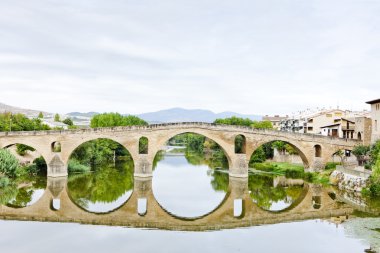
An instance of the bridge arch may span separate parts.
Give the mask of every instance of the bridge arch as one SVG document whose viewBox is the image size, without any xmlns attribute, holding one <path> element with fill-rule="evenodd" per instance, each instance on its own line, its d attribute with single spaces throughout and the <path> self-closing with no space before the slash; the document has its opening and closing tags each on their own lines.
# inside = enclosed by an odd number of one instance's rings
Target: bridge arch
<svg viewBox="0 0 380 253">
<path fill-rule="evenodd" d="M 63 146 L 61 152 L 63 153 L 62 157 L 63 163 L 68 164 L 70 158 L 76 149 L 82 145 L 88 142 L 93 141 L 100 139 L 104 139 L 111 140 L 119 144 L 125 148 L 131 156 L 132 160 L 135 161 L 137 160 L 136 153 L 132 148 L 133 147 L 125 145 L 125 143 L 116 137 L 111 135 L 102 135 L 98 136 L 92 136 L 85 138 L 80 139 L 80 141 L 77 141 L 70 144 L 72 145 L 67 145 Z"/>
<path fill-rule="evenodd" d="M 310 167 L 312 161 L 310 157 L 306 155 L 301 146 L 296 142 L 285 138 L 280 137 L 276 137 L 271 140 L 262 141 L 258 142 L 255 146 L 251 151 L 247 157 L 247 159 L 251 159 L 256 150 L 263 146 L 265 144 L 277 141 L 281 141 L 286 143 L 287 144 L 288 144 L 297 151 L 298 154 L 302 160 L 305 169 Z"/>
<path fill-rule="evenodd" d="M 229 169 L 231 165 L 232 167 L 232 162 L 231 158 L 234 154 L 234 145 L 230 145 L 225 139 L 220 137 L 216 134 L 215 135 L 210 131 L 205 131 L 201 129 L 193 128 L 189 129 L 177 129 L 170 131 L 166 131 L 165 135 L 164 135 L 156 142 L 154 147 L 152 147 L 152 153 L 150 150 L 149 153 L 150 154 L 152 161 L 158 152 L 169 140 L 178 135 L 190 133 L 191 134 L 197 134 L 205 137 L 215 142 L 223 151 L 228 161 Z"/>
</svg>

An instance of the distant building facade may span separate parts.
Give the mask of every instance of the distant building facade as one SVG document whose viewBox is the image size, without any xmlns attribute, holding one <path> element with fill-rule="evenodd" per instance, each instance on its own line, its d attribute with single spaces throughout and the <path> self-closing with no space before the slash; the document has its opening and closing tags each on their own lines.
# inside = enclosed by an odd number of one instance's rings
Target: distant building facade
<svg viewBox="0 0 380 253">
<path fill-rule="evenodd" d="M 362 111 L 356 112 L 338 109 L 334 109 L 326 110 L 322 109 L 314 112 L 309 111 L 301 112 L 298 116 L 289 118 L 281 121 L 280 126 L 280 130 L 285 131 L 304 133 L 318 134 L 335 137 L 351 139 L 359 139 L 366 143 L 370 142 L 371 136 L 371 126 L 370 113 L 367 111 Z"/>
<path fill-rule="evenodd" d="M 288 117 L 289 116 L 284 116 L 284 117 L 277 115 L 273 116 L 269 116 L 267 115 L 262 118 L 263 121 L 269 121 L 271 122 L 274 129 L 279 130 L 280 130 L 280 126 L 282 121 L 287 119 Z"/>
<path fill-rule="evenodd" d="M 366 102 L 366 103 L 371 105 L 371 110 L 372 128 L 372 133 L 371 142 L 373 143 L 378 140 L 380 139 L 380 99 L 375 99 L 377 100 L 374 100 Z"/>
</svg>

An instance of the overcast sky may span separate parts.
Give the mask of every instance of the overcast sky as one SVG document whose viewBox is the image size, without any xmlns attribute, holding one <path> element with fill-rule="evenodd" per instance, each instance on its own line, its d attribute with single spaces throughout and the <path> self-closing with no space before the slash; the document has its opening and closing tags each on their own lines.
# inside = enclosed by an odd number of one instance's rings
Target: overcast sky
<svg viewBox="0 0 380 253">
<path fill-rule="evenodd" d="M 73 111 L 118 111 L 124 113 L 138 113 L 174 107 L 211 109 L 216 112 L 227 111 L 255 114 L 286 114 L 308 108 L 338 106 L 349 109 L 360 109 L 369 108 L 363 102 L 380 97 L 380 0 L 216 0 L 111 0 L 0 0 L 0 102 L 27 108 L 63 113 Z"/>
</svg>

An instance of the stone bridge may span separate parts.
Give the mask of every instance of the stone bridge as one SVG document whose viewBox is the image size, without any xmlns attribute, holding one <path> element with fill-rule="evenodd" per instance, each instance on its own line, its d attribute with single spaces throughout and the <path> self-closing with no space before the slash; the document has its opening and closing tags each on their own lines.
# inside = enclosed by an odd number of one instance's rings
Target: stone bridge
<svg viewBox="0 0 380 253">
<path fill-rule="evenodd" d="M 152 187 L 152 178 L 135 177 L 133 193 L 126 202 L 114 210 L 107 213 L 91 213 L 76 205 L 70 198 L 67 188 L 67 177 L 48 178 L 47 188 L 43 196 L 33 205 L 23 208 L 13 208 L 6 206 L 0 206 L 0 219 L 13 220 L 22 220 L 60 222 L 72 222 L 86 224 L 120 226 L 143 228 L 155 228 L 169 230 L 192 231 L 202 231 L 226 229 L 259 225 L 298 221 L 312 219 L 329 219 L 334 217 L 347 216 L 353 213 L 354 209 L 349 205 L 336 201 L 333 192 L 318 185 L 304 183 L 303 191 L 293 204 L 281 211 L 272 211 L 264 210 L 252 201 L 248 187 L 248 178 L 230 177 L 229 188 L 224 199 L 216 209 L 200 217 L 192 218 L 184 218 L 176 216 L 168 212 L 156 201 Z M 139 206 L 142 202 L 146 203 L 143 207 Z"/>
<path fill-rule="evenodd" d="M 170 138 L 183 133 L 194 133 L 202 135 L 214 141 L 221 146 L 225 153 L 229 163 L 230 176 L 243 177 L 248 177 L 248 163 L 252 154 L 257 148 L 266 143 L 278 140 L 287 142 L 298 151 L 307 169 L 323 169 L 326 162 L 330 160 L 333 154 L 340 150 L 350 150 L 361 142 L 354 140 L 342 139 L 318 135 L 304 134 L 278 131 L 274 130 L 262 130 L 245 127 L 200 123 L 173 123 L 144 126 L 119 127 L 75 130 L 15 132 L 0 132 L 0 148 L 5 148 L 15 144 L 24 144 L 35 148 L 44 158 L 48 165 L 48 177 L 55 177 L 66 176 L 68 161 L 73 151 L 80 145 L 88 141 L 100 138 L 105 138 L 113 140 L 121 144 L 130 152 L 135 164 L 135 176 L 148 177 L 152 176 L 152 166 L 155 155 L 167 142 Z M 139 140 L 143 137 L 148 138 L 148 151 L 144 154 L 139 153 Z M 242 152 L 235 153 L 235 142 L 237 135 L 244 139 Z M 60 152 L 54 152 L 54 146 L 58 142 L 61 147 Z"/>
</svg>

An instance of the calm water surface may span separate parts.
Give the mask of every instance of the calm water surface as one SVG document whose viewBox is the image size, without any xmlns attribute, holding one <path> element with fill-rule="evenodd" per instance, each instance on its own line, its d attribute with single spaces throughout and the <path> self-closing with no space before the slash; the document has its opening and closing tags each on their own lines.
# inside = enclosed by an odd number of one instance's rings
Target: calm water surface
<svg viewBox="0 0 380 253">
<path fill-rule="evenodd" d="M 280 222 L 276 224 L 246 227 L 208 231 L 187 232 L 114 226 L 90 225 L 82 225 L 72 223 L 0 220 L 0 252 L 153 252 L 301 252 L 333 252 L 352 253 L 363 252 L 371 247 L 378 247 L 376 237 L 380 239 L 380 220 L 375 217 L 368 218 L 360 211 L 362 217 L 357 219 L 351 217 L 342 224 L 331 218 L 315 219 L 293 222 Z M 196 218 L 218 210 L 229 194 L 229 178 L 226 171 L 214 169 L 200 158 L 196 160 L 183 155 L 163 156 L 154 169 L 152 184 L 152 190 L 155 200 L 166 212 L 179 217 Z M 100 213 L 106 213 L 122 207 L 131 197 L 136 182 L 133 177 L 133 165 L 126 163 L 122 163 L 115 166 L 106 166 L 96 172 L 69 176 L 67 183 L 67 194 L 76 206 L 89 212 Z M 277 212 L 297 205 L 304 196 L 306 183 L 297 181 L 290 183 L 286 178 L 274 178 L 274 176 L 251 174 L 248 180 L 249 201 L 262 210 Z M 35 180 L 21 188 L 1 197 L 3 206 L 22 207 L 33 205 L 44 193 L 46 186 L 44 179 Z"/>
</svg>

